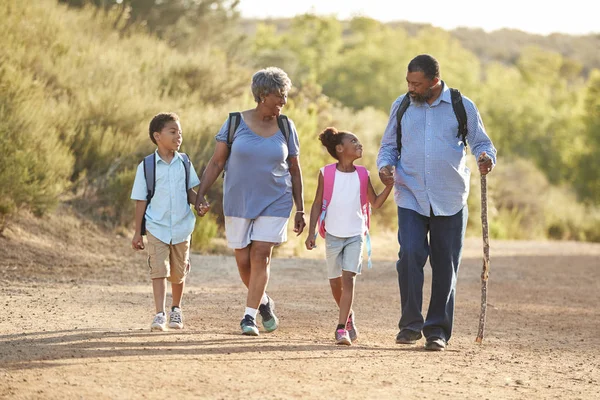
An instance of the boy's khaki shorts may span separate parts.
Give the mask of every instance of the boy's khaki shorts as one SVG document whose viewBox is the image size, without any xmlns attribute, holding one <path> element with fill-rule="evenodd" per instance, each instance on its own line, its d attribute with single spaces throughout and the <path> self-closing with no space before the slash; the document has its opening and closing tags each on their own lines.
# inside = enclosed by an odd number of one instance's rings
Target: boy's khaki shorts
<svg viewBox="0 0 600 400">
<path fill-rule="evenodd" d="M 151 279 L 167 278 L 172 283 L 178 284 L 183 283 L 190 269 L 189 255 L 190 251 L 190 243 L 189 239 L 183 242 L 174 245 L 165 243 L 156 238 L 149 232 L 147 232 L 148 264 L 150 271 L 150 275 Z"/>
</svg>

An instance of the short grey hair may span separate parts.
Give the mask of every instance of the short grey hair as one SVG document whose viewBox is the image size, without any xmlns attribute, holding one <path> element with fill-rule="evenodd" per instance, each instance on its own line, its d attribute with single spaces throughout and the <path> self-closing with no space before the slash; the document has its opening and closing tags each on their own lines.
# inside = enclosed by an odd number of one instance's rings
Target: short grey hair
<svg viewBox="0 0 600 400">
<path fill-rule="evenodd" d="M 262 98 L 272 93 L 276 93 L 281 95 L 286 94 L 292 88 L 292 83 L 289 77 L 282 69 L 275 67 L 269 67 L 258 71 L 253 75 L 252 79 L 251 88 L 254 98 L 257 103 L 261 102 Z"/>
</svg>

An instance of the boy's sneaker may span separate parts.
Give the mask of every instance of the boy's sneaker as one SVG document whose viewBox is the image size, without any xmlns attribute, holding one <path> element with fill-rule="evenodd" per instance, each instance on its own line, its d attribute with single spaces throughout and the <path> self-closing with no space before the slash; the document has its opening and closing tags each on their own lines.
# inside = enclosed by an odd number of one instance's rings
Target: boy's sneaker
<svg viewBox="0 0 600 400">
<path fill-rule="evenodd" d="M 258 336 L 259 332 L 258 328 L 255 323 L 254 318 L 249 315 L 246 314 L 242 320 L 241 320 L 240 324 L 242 332 L 243 335 L 254 336 Z"/>
<path fill-rule="evenodd" d="M 263 326 L 267 332 L 271 332 L 277 329 L 279 323 L 278 319 L 274 313 L 274 303 L 272 299 L 268 296 L 268 303 L 260 305 L 258 310 L 261 316 Z"/>
<path fill-rule="evenodd" d="M 353 313 L 349 315 L 346 325 L 346 329 L 352 342 L 356 341 L 358 337 L 358 331 L 355 324 L 354 319 L 354 313 Z"/>
<path fill-rule="evenodd" d="M 151 325 L 151 331 L 165 331 L 166 329 L 166 316 L 164 312 L 162 312 L 156 314 Z"/>
<path fill-rule="evenodd" d="M 350 339 L 348 331 L 345 329 L 337 329 L 335 333 L 336 344 L 341 345 L 346 345 L 350 346 L 352 343 Z"/>
<path fill-rule="evenodd" d="M 183 318 L 182 313 L 180 308 L 176 307 L 170 312 L 169 313 L 169 328 L 176 329 L 182 329 L 183 327 Z"/>
</svg>

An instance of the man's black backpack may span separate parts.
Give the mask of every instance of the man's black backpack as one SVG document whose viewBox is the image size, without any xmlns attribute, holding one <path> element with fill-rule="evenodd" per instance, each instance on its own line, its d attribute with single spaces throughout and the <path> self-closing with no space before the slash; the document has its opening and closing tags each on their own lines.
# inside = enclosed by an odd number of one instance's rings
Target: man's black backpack
<svg viewBox="0 0 600 400">
<path fill-rule="evenodd" d="M 146 211 L 155 192 L 155 178 L 156 166 L 155 153 L 152 153 L 143 159 L 144 176 L 146 181 L 147 191 L 147 198 Z M 188 190 L 190 175 L 191 163 L 189 157 L 184 153 L 178 153 L 182 156 L 185 172 L 185 186 L 186 200 Z M 142 221 L 141 234 L 146 236 L 146 222 L 145 213 Z"/>
<path fill-rule="evenodd" d="M 228 127 L 228 134 L 227 145 L 230 150 L 234 139 L 235 133 L 241 121 L 241 112 L 233 112 L 229 114 Z M 277 118 L 277 122 L 280 129 L 284 136 L 287 145 L 291 130 L 290 126 L 289 121 L 286 115 L 281 114 Z"/>
<path fill-rule="evenodd" d="M 460 91 L 457 89 L 450 88 L 452 107 L 458 122 L 458 132 L 457 137 L 461 139 L 466 149 L 467 145 L 467 117 Z M 397 125 L 397 148 L 400 155 L 402 146 L 401 141 L 402 137 L 401 124 L 401 120 L 408 107 L 410 104 L 410 95 L 407 93 L 402 100 L 400 104 L 396 115 Z"/>
</svg>

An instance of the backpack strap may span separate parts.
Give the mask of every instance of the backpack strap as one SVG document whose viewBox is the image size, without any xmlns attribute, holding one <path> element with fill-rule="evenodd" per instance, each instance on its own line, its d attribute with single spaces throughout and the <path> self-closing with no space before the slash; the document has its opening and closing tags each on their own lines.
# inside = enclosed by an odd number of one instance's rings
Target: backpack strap
<svg viewBox="0 0 600 400">
<path fill-rule="evenodd" d="M 323 170 L 324 186 L 323 190 L 322 207 L 321 213 L 318 222 L 318 232 L 321 236 L 321 237 L 325 238 L 325 217 L 327 208 L 331 201 L 332 197 L 335 178 L 336 168 L 336 163 L 332 163 L 325 166 Z"/>
<path fill-rule="evenodd" d="M 233 113 L 229 113 L 228 126 L 228 132 L 227 145 L 230 150 L 234 139 L 234 137 L 235 133 L 240 124 L 241 120 L 241 113 L 239 112 L 231 112 Z"/>
<path fill-rule="evenodd" d="M 371 255 L 372 251 L 371 242 L 369 231 L 370 227 L 370 219 L 371 209 L 370 204 L 368 198 L 368 191 L 369 175 L 367 170 L 364 166 L 356 165 L 355 167 L 359 176 L 360 186 L 360 195 L 361 209 L 363 217 L 366 218 L 366 233 L 365 231 L 366 239 L 366 244 L 368 259 L 368 268 L 372 267 Z"/>
<path fill-rule="evenodd" d="M 186 197 L 189 188 L 190 176 L 191 162 L 187 154 L 185 153 L 179 153 L 181 156 L 183 161 L 185 172 L 185 189 Z"/>
<path fill-rule="evenodd" d="M 397 128 L 397 146 L 398 154 L 401 154 L 402 141 L 402 136 L 401 121 L 403 116 L 410 104 L 410 97 L 409 93 L 406 93 L 400 104 L 396 114 Z"/>
<path fill-rule="evenodd" d="M 284 136 L 287 145 L 290 136 L 290 132 L 291 130 L 289 120 L 287 116 L 282 114 L 281 114 L 277 117 L 277 121 L 279 128 Z"/>
<path fill-rule="evenodd" d="M 155 192 L 155 177 L 156 165 L 155 152 L 147 156 L 143 160 L 143 167 L 147 190 L 146 205 L 146 209 L 142 220 L 141 233 L 142 235 L 146 235 L 146 222 L 145 213 L 148 207 Z"/>
<path fill-rule="evenodd" d="M 457 119 L 458 123 L 458 132 L 457 137 L 462 139 L 465 149 L 467 146 L 467 141 L 466 139 L 468 131 L 467 126 L 467 117 L 465 108 L 462 99 L 462 95 L 458 89 L 450 88 L 451 98 L 453 110 Z"/>
</svg>

